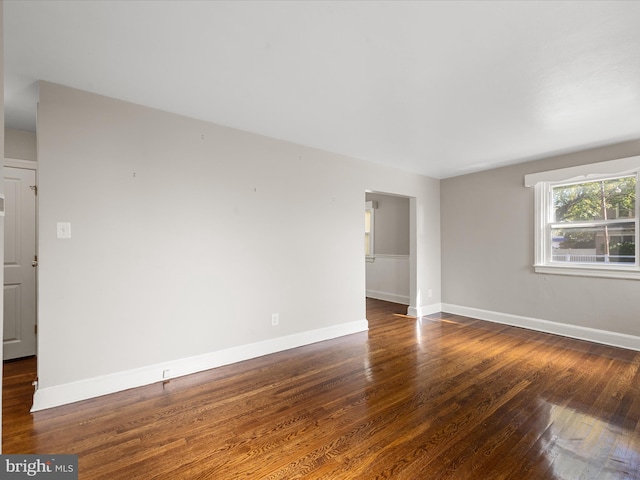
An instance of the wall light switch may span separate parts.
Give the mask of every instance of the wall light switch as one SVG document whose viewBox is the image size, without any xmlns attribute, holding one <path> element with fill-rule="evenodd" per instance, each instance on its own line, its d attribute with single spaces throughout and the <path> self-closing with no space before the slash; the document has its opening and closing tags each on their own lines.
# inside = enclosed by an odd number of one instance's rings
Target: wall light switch
<svg viewBox="0 0 640 480">
<path fill-rule="evenodd" d="M 60 239 L 66 239 L 71 238 L 71 224 L 68 222 L 58 222 L 57 225 L 57 238 Z"/>
</svg>

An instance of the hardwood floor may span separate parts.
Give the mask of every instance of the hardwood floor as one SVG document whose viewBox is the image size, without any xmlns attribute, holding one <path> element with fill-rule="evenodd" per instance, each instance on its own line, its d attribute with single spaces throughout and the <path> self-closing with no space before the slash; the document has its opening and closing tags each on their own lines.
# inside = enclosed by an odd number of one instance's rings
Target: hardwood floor
<svg viewBox="0 0 640 480">
<path fill-rule="evenodd" d="M 3 453 L 78 453 L 80 479 L 356 479 L 640 479 L 640 353 L 446 314 L 414 319 L 402 314 L 407 307 L 375 300 L 367 300 L 370 332 L 352 335 L 173 380 L 33 414 L 29 413 L 35 364 L 33 359 L 5 364 L 3 400 Z"/>
</svg>

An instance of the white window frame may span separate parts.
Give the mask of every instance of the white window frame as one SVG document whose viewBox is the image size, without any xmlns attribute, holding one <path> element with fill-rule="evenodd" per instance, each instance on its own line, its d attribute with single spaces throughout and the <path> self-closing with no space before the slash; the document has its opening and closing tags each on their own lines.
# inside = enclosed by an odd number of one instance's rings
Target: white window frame
<svg viewBox="0 0 640 480">
<path fill-rule="evenodd" d="M 525 186 L 534 188 L 535 207 L 534 216 L 535 252 L 534 267 L 535 273 L 616 278 L 633 279 L 640 280 L 639 230 L 640 194 L 640 156 L 621 159 L 525 175 Z M 551 237 L 550 226 L 553 222 L 552 211 L 553 206 L 552 197 L 552 190 L 553 186 L 583 181 L 589 182 L 626 176 L 635 174 L 637 178 L 636 185 L 635 226 L 636 244 L 635 261 L 633 265 L 617 263 L 601 263 L 603 264 L 553 262 L 551 255 Z"/>
<path fill-rule="evenodd" d="M 375 243 L 374 239 L 375 223 L 375 214 L 376 202 L 370 201 L 365 201 L 365 215 L 368 211 L 370 220 L 369 225 L 370 229 L 367 233 L 365 224 L 365 235 L 368 234 L 369 256 L 365 254 L 365 258 L 369 261 L 373 261 L 375 252 L 374 247 Z"/>
</svg>

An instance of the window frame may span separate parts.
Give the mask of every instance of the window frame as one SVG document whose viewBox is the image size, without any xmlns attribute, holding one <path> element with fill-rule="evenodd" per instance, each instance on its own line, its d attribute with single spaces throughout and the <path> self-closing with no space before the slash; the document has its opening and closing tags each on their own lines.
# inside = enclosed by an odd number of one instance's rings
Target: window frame
<svg viewBox="0 0 640 480">
<path fill-rule="evenodd" d="M 639 156 L 532 174 L 525 176 L 525 186 L 534 188 L 534 200 L 535 204 L 534 215 L 534 242 L 535 248 L 534 269 L 535 273 L 615 278 L 635 279 L 640 281 L 640 247 L 639 243 L 640 231 L 640 156 Z M 555 223 L 553 216 L 553 187 L 576 183 L 585 183 L 622 177 L 636 175 L 636 188 L 635 219 L 629 219 L 628 223 L 635 223 L 635 264 L 613 263 L 586 263 L 560 262 L 552 260 L 552 247 L 551 228 Z M 596 221 L 584 223 L 599 223 Z"/>
<path fill-rule="evenodd" d="M 375 246 L 375 238 L 374 234 L 375 230 L 375 210 L 376 206 L 374 201 L 365 201 L 365 218 L 367 213 L 369 213 L 369 231 L 367 231 L 366 218 L 365 219 L 365 241 L 368 245 L 369 249 L 368 255 L 365 247 L 365 258 L 369 260 L 373 259 L 375 254 L 374 248 Z M 367 234 L 368 236 L 368 242 L 367 241 Z"/>
</svg>

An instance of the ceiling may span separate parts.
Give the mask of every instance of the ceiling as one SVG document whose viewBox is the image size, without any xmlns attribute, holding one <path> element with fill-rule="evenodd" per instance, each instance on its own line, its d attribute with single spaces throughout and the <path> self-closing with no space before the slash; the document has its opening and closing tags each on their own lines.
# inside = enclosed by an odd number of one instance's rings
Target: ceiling
<svg viewBox="0 0 640 480">
<path fill-rule="evenodd" d="M 49 81 L 175 113 L 404 169 L 438 178 L 443 178 L 640 137 L 640 1 L 513 2 L 287 1 L 22 1 L 4 0 L 5 68 L 5 114 L 7 127 L 35 131 L 37 79 Z"/>
</svg>

